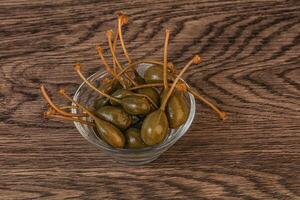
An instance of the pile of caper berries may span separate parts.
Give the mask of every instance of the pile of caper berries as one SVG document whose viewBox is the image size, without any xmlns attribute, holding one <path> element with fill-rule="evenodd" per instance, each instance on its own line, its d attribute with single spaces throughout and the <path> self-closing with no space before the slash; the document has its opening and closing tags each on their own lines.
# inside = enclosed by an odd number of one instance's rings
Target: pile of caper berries
<svg viewBox="0 0 300 200">
<path fill-rule="evenodd" d="M 108 41 L 109 49 L 113 59 L 112 67 L 109 65 L 104 55 L 103 49 L 98 45 L 97 52 L 107 73 L 107 77 L 103 78 L 99 87 L 94 86 L 82 73 L 80 64 L 75 64 L 75 70 L 84 82 L 99 95 L 94 102 L 92 109 L 75 101 L 66 93 L 64 89 L 61 89 L 57 92 L 74 105 L 70 106 L 59 106 L 55 104 L 48 94 L 44 86 L 41 86 L 41 92 L 48 105 L 48 110 L 44 113 L 44 117 L 75 121 L 92 127 L 100 138 L 108 144 L 116 148 L 133 148 L 135 149 L 147 147 L 162 143 L 169 134 L 171 129 L 176 129 L 183 125 L 188 119 L 190 109 L 186 97 L 189 92 L 196 98 L 207 105 L 219 114 L 221 119 L 225 119 L 225 113 L 201 96 L 195 89 L 188 87 L 181 77 L 189 68 L 192 64 L 199 64 L 201 60 L 199 55 L 194 56 L 178 73 L 174 65 L 167 60 L 168 45 L 170 32 L 167 28 L 165 35 L 165 39 L 163 55 L 163 61 L 144 60 L 132 61 L 128 53 L 123 40 L 122 30 L 122 26 L 128 23 L 128 17 L 122 13 L 118 13 L 117 31 L 108 30 L 106 34 Z M 116 47 L 119 40 L 128 63 L 122 65 L 119 61 L 116 54 Z M 143 76 L 139 74 L 137 69 L 140 63 L 151 64 L 144 72 Z M 69 111 L 72 107 L 78 110 L 77 115 Z"/>
</svg>

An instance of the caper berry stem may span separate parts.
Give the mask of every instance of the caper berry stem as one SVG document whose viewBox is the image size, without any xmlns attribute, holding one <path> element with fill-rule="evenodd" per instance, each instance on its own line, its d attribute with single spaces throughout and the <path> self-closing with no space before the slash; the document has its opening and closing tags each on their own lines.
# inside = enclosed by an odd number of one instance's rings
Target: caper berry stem
<svg viewBox="0 0 300 200">
<path fill-rule="evenodd" d="M 199 64 L 201 60 L 200 56 L 198 55 L 197 55 L 193 57 L 184 67 L 180 72 L 179 74 L 174 81 L 172 85 L 170 90 L 168 92 L 161 105 L 160 109 L 164 111 L 169 98 L 170 98 L 171 95 L 177 83 L 180 79 L 181 77 L 188 68 L 193 64 Z"/>
<path fill-rule="evenodd" d="M 133 96 L 138 96 L 146 98 L 155 108 L 159 108 L 158 107 L 154 101 L 148 96 L 144 94 L 135 94 L 137 93 L 133 94 Z"/>
<path fill-rule="evenodd" d="M 106 32 L 106 34 L 108 41 L 111 53 L 119 69 L 122 70 L 123 68 L 118 60 L 115 52 L 113 48 L 112 39 L 112 30 L 110 30 Z M 125 76 L 133 85 L 137 86 L 135 85 L 139 85 L 126 73 L 125 72 Z"/>
<path fill-rule="evenodd" d="M 90 122 L 88 122 L 84 120 L 77 118 L 70 117 L 59 115 L 48 114 L 46 111 L 44 114 L 45 119 L 46 118 L 55 118 L 65 120 L 71 121 L 75 121 L 80 123 L 82 124 L 86 124 L 86 125 L 95 127 L 95 124 Z"/>
<path fill-rule="evenodd" d="M 43 86 L 45 85 L 41 85 L 40 88 L 42 95 L 47 102 L 54 110 L 62 115 L 69 116 L 69 117 L 80 116 L 80 115 L 69 113 L 64 111 L 57 106 L 53 102 L 46 91 L 45 87 Z"/>
<path fill-rule="evenodd" d="M 126 67 L 121 70 L 118 74 L 118 76 L 120 76 L 124 73 L 126 73 L 129 69 L 134 70 L 135 70 L 134 67 L 134 63 L 130 64 L 128 64 L 130 65 Z"/>
<path fill-rule="evenodd" d="M 59 108 L 63 110 L 70 109 L 78 109 L 79 111 L 79 107 L 75 106 L 62 106 Z M 83 111 L 82 113 L 84 114 L 78 114 L 77 117 L 85 117 L 86 116 L 86 112 Z"/>
<path fill-rule="evenodd" d="M 133 87 L 132 87 L 127 90 L 135 90 L 144 88 L 155 87 L 162 87 L 165 85 L 162 83 L 150 83 L 148 84 L 143 84 Z M 184 91 L 188 90 L 186 89 L 187 87 L 185 83 L 181 82 L 182 83 L 177 83 L 176 86 L 175 86 L 178 91 Z M 172 83 L 168 83 L 169 86 L 172 86 Z"/>
<path fill-rule="evenodd" d="M 219 109 L 213 104 L 200 95 L 194 88 L 187 88 L 188 92 L 189 92 L 195 97 L 199 100 L 206 104 L 208 106 L 218 114 L 221 120 L 225 120 L 226 118 L 226 113 L 223 111 L 222 111 Z"/>
<path fill-rule="evenodd" d="M 167 60 L 168 47 L 169 39 L 170 31 L 167 29 L 166 28 L 165 35 L 164 51 L 163 53 L 164 57 L 163 59 L 164 61 L 163 65 L 164 63 L 163 68 L 163 78 L 164 88 L 167 89 L 168 87 L 167 72 L 167 63 L 168 65 Z"/>
<path fill-rule="evenodd" d="M 97 88 L 93 85 L 85 78 L 81 72 L 81 68 L 80 64 L 76 64 L 75 67 L 75 69 L 77 73 L 85 83 L 95 91 L 99 93 L 101 95 L 112 100 L 118 102 L 116 103 L 121 103 L 118 99 L 111 96 L 105 93 Z"/>
<path fill-rule="evenodd" d="M 70 101 L 81 109 L 85 111 L 89 116 L 95 120 L 96 118 L 96 120 L 98 119 L 93 113 L 89 111 L 90 110 L 80 104 L 74 100 L 67 94 L 66 93 L 64 89 L 62 88 L 60 89 L 59 89 L 58 93 L 60 94 L 68 100 Z"/>
<path fill-rule="evenodd" d="M 127 90 L 135 90 L 143 88 L 156 87 L 161 87 L 165 85 L 162 83 L 150 83 L 148 84 L 143 84 L 133 87 L 132 87 Z"/>
<path fill-rule="evenodd" d="M 118 38 L 118 24 L 116 27 L 116 31 L 114 33 L 113 48 L 114 53 L 116 51 L 116 47 Z M 116 66 L 117 68 L 115 60 L 113 60 L 113 69 L 116 75 L 117 73 L 117 69 Z"/>
<path fill-rule="evenodd" d="M 108 41 L 109 46 L 113 59 L 116 63 L 118 68 L 121 70 L 123 69 L 123 68 L 119 62 L 116 56 L 116 54 L 113 47 L 112 40 L 112 34 L 113 34 L 112 30 L 110 30 L 106 32 L 106 34 Z"/>
<path fill-rule="evenodd" d="M 130 69 L 135 70 L 135 66 L 141 63 L 147 63 L 154 64 L 163 65 L 162 63 L 157 61 L 151 60 L 140 60 L 135 62 L 134 62 L 130 64 L 119 72 L 118 74 L 119 76 L 121 75 Z"/>
<path fill-rule="evenodd" d="M 103 50 L 100 46 L 99 44 L 96 48 L 99 56 L 100 57 L 102 62 L 104 66 L 106 71 L 110 74 L 117 80 L 120 82 L 123 88 L 126 88 L 126 84 L 124 82 L 111 68 L 108 64 L 103 54 Z"/>
<path fill-rule="evenodd" d="M 78 109 L 78 107 L 76 106 L 63 106 L 59 108 L 63 110 L 68 109 L 73 109 L 71 108 L 75 109 Z"/>
<path fill-rule="evenodd" d="M 115 77 L 115 73 L 114 72 L 108 64 L 103 54 L 103 50 L 99 44 L 96 48 L 96 49 L 101 60 L 104 66 L 106 71 L 112 75 L 114 77 Z"/>
<path fill-rule="evenodd" d="M 128 54 L 123 38 L 122 29 L 122 25 L 123 25 L 128 23 L 128 17 L 122 13 L 119 13 L 118 20 L 118 33 L 120 41 L 124 54 L 130 64 L 132 62 L 130 56 Z"/>
<path fill-rule="evenodd" d="M 129 75 L 125 73 L 125 77 L 134 85 L 137 86 L 138 85 Z"/>
</svg>

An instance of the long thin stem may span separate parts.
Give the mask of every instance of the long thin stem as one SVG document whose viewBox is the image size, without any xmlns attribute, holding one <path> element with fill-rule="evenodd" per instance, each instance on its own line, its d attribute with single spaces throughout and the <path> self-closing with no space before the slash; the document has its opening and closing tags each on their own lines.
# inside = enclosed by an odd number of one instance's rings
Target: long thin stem
<svg viewBox="0 0 300 200">
<path fill-rule="evenodd" d="M 189 92 L 199 100 L 206 104 L 208 106 L 213 110 L 219 115 L 220 119 L 225 120 L 226 118 L 226 113 L 223 111 L 222 111 L 219 109 L 214 105 L 199 94 L 196 90 L 191 88 L 187 88 L 188 92 Z"/>
<path fill-rule="evenodd" d="M 67 94 L 66 94 L 65 90 L 61 88 L 62 89 L 59 89 L 58 93 L 60 94 L 68 100 L 70 101 L 86 112 L 87 114 L 95 120 L 99 119 L 93 114 L 93 113 L 89 111 L 90 110 L 80 104 L 74 100 Z"/>
<path fill-rule="evenodd" d="M 47 118 L 54 118 L 66 120 L 71 121 L 75 121 L 83 124 L 87 124 L 86 125 L 95 127 L 95 124 L 90 122 L 85 121 L 78 118 L 74 118 L 66 116 L 58 115 L 48 115 L 46 111 L 44 114 L 44 116 Z"/>
<path fill-rule="evenodd" d="M 118 22 L 118 30 L 120 41 L 124 54 L 130 64 L 132 62 L 130 56 L 129 56 L 126 48 L 125 45 L 123 38 L 122 29 L 122 25 L 127 24 L 128 22 L 128 17 L 125 15 L 121 13 L 120 15 L 119 13 Z"/>
<path fill-rule="evenodd" d="M 143 84 L 133 87 L 132 87 L 127 90 L 135 90 L 143 88 L 154 87 L 160 87 L 164 86 L 163 83 L 151 83 L 149 84 Z"/>
<path fill-rule="evenodd" d="M 140 60 L 135 62 L 134 62 L 130 64 L 118 73 L 119 76 L 126 72 L 126 71 L 130 69 L 135 70 L 134 67 L 139 64 L 142 63 L 156 64 L 159 65 L 163 66 L 163 63 L 159 62 L 160 61 L 148 60 Z"/>
<path fill-rule="evenodd" d="M 106 32 L 106 35 L 107 37 L 110 50 L 113 57 L 113 59 L 116 63 L 118 68 L 121 70 L 123 69 L 123 68 L 119 62 L 116 56 L 116 54 L 113 47 L 112 40 L 112 30 L 110 30 Z"/>
<path fill-rule="evenodd" d="M 100 90 L 93 85 L 85 78 L 81 72 L 81 68 L 80 64 L 76 64 L 75 67 L 75 69 L 78 74 L 84 82 L 94 90 L 99 93 L 99 94 L 103 96 L 119 103 L 121 102 L 117 99 L 113 97 L 112 97 L 109 95 Z"/>
<path fill-rule="evenodd" d="M 118 37 L 118 26 L 117 24 L 116 31 L 114 33 L 113 47 L 114 53 L 116 50 L 117 43 Z M 114 59 L 113 61 L 113 69 L 116 74 L 117 74 L 116 63 Z"/>
<path fill-rule="evenodd" d="M 63 110 L 70 109 L 78 109 L 78 110 L 80 109 L 76 106 L 63 106 L 59 108 Z M 77 117 L 85 117 L 86 115 L 86 114 L 83 110 L 83 114 L 77 114 Z"/>
<path fill-rule="evenodd" d="M 71 108 L 75 109 L 78 109 L 78 107 L 76 106 L 63 106 L 59 108 L 63 110 L 68 109 L 73 109 Z"/>
<path fill-rule="evenodd" d="M 143 84 L 133 87 L 132 87 L 127 90 L 135 90 L 143 88 L 156 87 L 164 87 L 164 84 L 162 83 L 150 83 L 148 84 Z M 175 86 L 178 91 L 186 91 L 187 89 L 187 87 L 185 83 L 177 83 L 176 86 Z M 172 83 L 168 83 L 169 86 L 172 86 Z"/>
<path fill-rule="evenodd" d="M 139 85 L 126 73 L 125 74 L 126 78 L 135 86 Z"/>
<path fill-rule="evenodd" d="M 158 107 L 154 101 L 148 96 L 144 94 L 138 94 L 136 93 L 132 95 L 137 96 L 138 96 L 146 98 L 155 108 L 159 108 Z"/>
<path fill-rule="evenodd" d="M 166 89 L 168 88 L 167 75 L 167 63 L 168 65 L 167 60 L 168 47 L 169 39 L 170 31 L 167 29 L 166 28 L 165 37 L 164 50 L 163 55 L 164 53 L 164 60 L 163 58 L 164 62 L 163 73 L 163 78 L 164 88 Z"/>
<path fill-rule="evenodd" d="M 177 83 L 180 79 L 181 77 L 188 68 L 193 64 L 199 64 L 201 60 L 200 58 L 201 57 L 197 55 L 193 57 L 194 58 L 190 60 L 184 67 L 180 72 L 178 76 L 177 76 L 168 92 L 161 105 L 160 109 L 164 111 L 169 98 L 170 98 L 171 95 Z"/>
<path fill-rule="evenodd" d="M 133 65 L 134 64 L 130 64 L 130 65 L 122 69 L 118 74 L 118 76 L 120 76 L 124 73 L 126 73 L 129 69 L 134 70 L 132 69 Z"/>
<path fill-rule="evenodd" d="M 115 73 L 114 72 L 108 64 L 103 54 L 103 50 L 100 46 L 99 44 L 96 48 L 99 56 L 107 72 L 109 73 L 114 77 L 115 77 Z"/>
<path fill-rule="evenodd" d="M 99 46 L 97 46 L 97 50 L 98 54 L 100 57 L 104 66 L 105 66 L 106 71 L 111 74 L 114 78 L 120 82 L 123 88 L 126 88 L 126 86 L 123 80 L 120 76 L 116 74 L 114 70 L 112 70 L 110 66 L 108 64 L 103 54 L 103 49 Z"/>
<path fill-rule="evenodd" d="M 123 68 L 119 62 L 116 56 L 116 54 L 114 50 L 113 51 L 112 36 L 112 30 L 108 30 L 110 31 L 106 31 L 108 32 L 106 33 L 108 41 L 112 56 L 113 56 L 113 58 L 115 61 L 119 69 L 122 70 Z M 134 86 L 138 85 L 129 75 L 125 73 L 126 78 L 134 85 L 136 85 Z"/>
<path fill-rule="evenodd" d="M 47 102 L 54 110 L 62 115 L 73 117 L 75 116 L 79 116 L 81 115 L 72 114 L 64 111 L 54 104 L 53 102 L 46 91 L 45 87 L 43 86 L 45 85 L 41 85 L 40 88 L 42 95 Z"/>
<path fill-rule="evenodd" d="M 163 66 L 163 63 L 159 61 L 151 60 L 140 60 L 135 62 L 133 62 L 138 64 L 141 63 L 146 63 L 155 64 Z"/>
</svg>

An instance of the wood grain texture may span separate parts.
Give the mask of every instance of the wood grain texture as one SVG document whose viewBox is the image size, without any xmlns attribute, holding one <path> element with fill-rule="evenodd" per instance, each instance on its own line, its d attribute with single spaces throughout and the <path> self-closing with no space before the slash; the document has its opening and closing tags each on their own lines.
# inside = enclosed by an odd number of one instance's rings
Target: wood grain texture
<svg viewBox="0 0 300 200">
<path fill-rule="evenodd" d="M 196 1 L 89 1 L 12 0 L 8 1 L 0 0 L 0 7 L 0 199 L 217 199 L 300 199 L 300 19 L 300 1 L 261 0 L 247 1 L 216 1 L 212 0 Z M 72 67 L 77 62 L 83 63 L 86 76 L 96 72 L 100 63 L 95 51 L 95 44 L 99 43 L 107 48 L 104 33 L 115 25 L 115 13 L 121 9 L 130 16 L 130 23 L 125 30 L 125 38 L 130 54 L 134 59 L 147 58 L 162 59 L 162 53 L 164 29 L 168 27 L 172 32 L 169 58 L 180 67 L 194 54 L 200 53 L 203 59 L 201 66 L 192 67 L 185 77 L 191 85 L 195 86 L 212 101 L 218 103 L 229 115 L 228 121 L 220 122 L 212 111 L 198 103 L 198 112 L 194 122 L 187 134 L 157 160 L 150 164 L 138 167 L 131 167 L 113 162 L 110 158 L 84 140 L 70 123 L 43 120 L 42 115 L 45 105 L 39 94 L 38 88 L 41 83 L 45 84 L 54 92 L 60 85 L 73 92 L 80 82 Z"/>
</svg>

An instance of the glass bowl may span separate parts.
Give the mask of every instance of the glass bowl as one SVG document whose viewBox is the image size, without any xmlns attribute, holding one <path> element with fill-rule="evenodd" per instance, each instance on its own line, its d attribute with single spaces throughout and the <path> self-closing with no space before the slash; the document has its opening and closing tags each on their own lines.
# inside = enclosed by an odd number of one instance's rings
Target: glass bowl
<svg viewBox="0 0 300 200">
<path fill-rule="evenodd" d="M 103 141 L 101 139 L 95 132 L 91 127 L 82 124 L 74 121 L 75 126 L 82 136 L 91 143 L 102 150 L 103 152 L 112 157 L 117 161 L 129 165 L 140 165 L 148 163 L 157 159 L 160 155 L 171 147 L 178 140 L 186 133 L 192 122 L 194 118 L 195 112 L 195 100 L 192 94 L 187 93 L 186 97 L 190 110 L 188 118 L 185 124 L 177 129 L 171 129 L 170 133 L 162 143 L 153 146 L 140 149 L 126 149 L 114 148 Z M 91 89 L 83 82 L 78 88 L 73 98 L 76 101 L 88 107 L 92 107 L 95 99 L 100 96 L 96 92 Z M 96 86 L 100 86 L 100 80 L 107 76 L 107 74 L 104 70 L 97 72 L 88 78 L 89 81 Z M 145 71 L 151 64 L 142 63 L 138 65 L 137 70 L 139 74 L 143 77 Z M 76 109 L 72 109 L 71 112 L 75 114 L 79 111 Z"/>
</svg>

